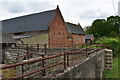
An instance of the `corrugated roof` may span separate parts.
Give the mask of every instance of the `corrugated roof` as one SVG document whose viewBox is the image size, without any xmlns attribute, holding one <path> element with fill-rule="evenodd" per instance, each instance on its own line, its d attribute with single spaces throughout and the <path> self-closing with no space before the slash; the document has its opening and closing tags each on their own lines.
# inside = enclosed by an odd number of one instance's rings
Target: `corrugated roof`
<svg viewBox="0 0 120 80">
<path fill-rule="evenodd" d="M 12 37 L 12 36 L 6 33 L 4 33 L 0 32 L 0 43 L 16 43 L 16 42 Z"/>
<path fill-rule="evenodd" d="M 45 11 L 40 13 L 37 13 L 29 15 L 18 17 L 6 20 L 3 20 L 2 23 L 2 31 L 6 33 L 17 33 L 21 32 L 34 31 L 48 30 L 48 26 L 49 26 L 55 14 L 55 10 L 56 12 L 55 8 L 54 10 Z"/>
<path fill-rule="evenodd" d="M 28 33 L 30 34 L 25 34 L 12 36 L 14 40 L 15 39 L 19 39 L 26 38 L 34 36 L 41 35 L 38 33 Z"/>
<path fill-rule="evenodd" d="M 91 39 L 93 36 L 94 38 L 93 34 L 86 34 L 85 37 L 85 39 Z"/>
<path fill-rule="evenodd" d="M 79 25 L 74 24 L 66 22 L 66 24 L 68 31 L 69 32 L 73 34 L 85 34 L 85 33 L 82 27 Z"/>
</svg>

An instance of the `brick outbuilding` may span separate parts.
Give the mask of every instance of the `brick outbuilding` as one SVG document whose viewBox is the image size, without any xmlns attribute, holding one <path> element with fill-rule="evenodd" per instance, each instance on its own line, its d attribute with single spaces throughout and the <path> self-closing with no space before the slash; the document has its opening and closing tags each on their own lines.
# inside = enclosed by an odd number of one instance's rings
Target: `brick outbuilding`
<svg viewBox="0 0 120 80">
<path fill-rule="evenodd" d="M 85 43 L 90 44 L 94 42 L 94 35 L 92 34 L 86 34 L 85 37 Z"/>
<path fill-rule="evenodd" d="M 86 43 L 85 42 L 85 33 L 83 29 L 79 23 L 78 24 L 74 24 L 72 23 L 66 22 L 66 25 L 68 32 L 69 35 L 68 38 L 71 38 L 71 44 L 78 45 Z"/>
</svg>

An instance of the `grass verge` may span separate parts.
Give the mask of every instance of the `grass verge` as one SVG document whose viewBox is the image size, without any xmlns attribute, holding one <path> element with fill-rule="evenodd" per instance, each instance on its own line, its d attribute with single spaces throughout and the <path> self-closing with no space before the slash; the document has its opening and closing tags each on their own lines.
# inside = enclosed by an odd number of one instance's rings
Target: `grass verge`
<svg viewBox="0 0 120 80">
<path fill-rule="evenodd" d="M 118 78 L 119 74 L 118 72 L 120 72 L 120 69 L 118 68 L 120 65 L 118 62 L 120 56 L 119 56 L 113 59 L 113 69 L 111 70 L 104 70 L 103 74 L 103 78 Z"/>
</svg>

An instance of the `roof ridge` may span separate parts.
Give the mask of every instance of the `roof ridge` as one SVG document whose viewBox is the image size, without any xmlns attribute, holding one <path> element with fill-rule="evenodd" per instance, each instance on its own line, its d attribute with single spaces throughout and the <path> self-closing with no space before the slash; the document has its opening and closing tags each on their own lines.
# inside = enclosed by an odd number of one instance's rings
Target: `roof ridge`
<svg viewBox="0 0 120 80">
<path fill-rule="evenodd" d="M 78 26 L 80 25 L 74 24 L 76 23 L 64 22 L 66 23 Z"/>
</svg>

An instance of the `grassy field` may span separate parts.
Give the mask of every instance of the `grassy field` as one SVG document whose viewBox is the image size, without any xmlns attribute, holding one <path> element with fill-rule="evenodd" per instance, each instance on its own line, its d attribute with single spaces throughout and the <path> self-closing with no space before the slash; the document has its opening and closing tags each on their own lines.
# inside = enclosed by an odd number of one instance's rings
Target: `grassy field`
<svg viewBox="0 0 120 80">
<path fill-rule="evenodd" d="M 118 78 L 120 70 L 120 68 L 119 70 L 120 64 L 119 60 L 120 60 L 119 58 L 120 56 L 119 56 L 113 59 L 113 69 L 111 70 L 105 70 L 103 73 L 103 78 Z"/>
</svg>

